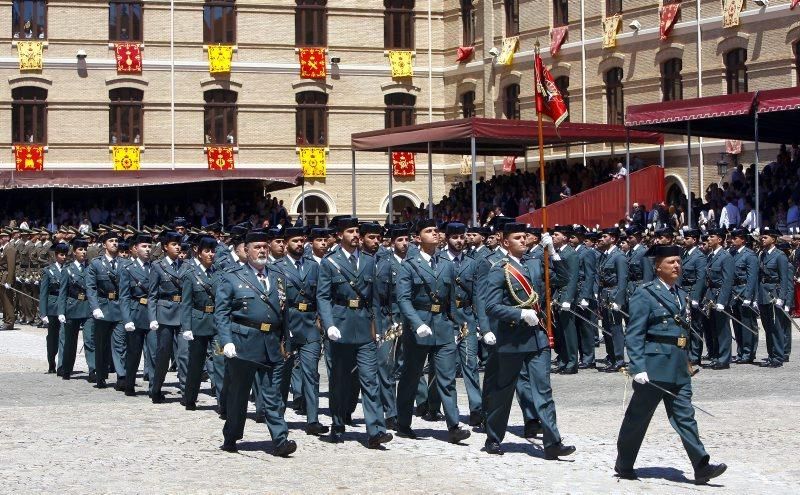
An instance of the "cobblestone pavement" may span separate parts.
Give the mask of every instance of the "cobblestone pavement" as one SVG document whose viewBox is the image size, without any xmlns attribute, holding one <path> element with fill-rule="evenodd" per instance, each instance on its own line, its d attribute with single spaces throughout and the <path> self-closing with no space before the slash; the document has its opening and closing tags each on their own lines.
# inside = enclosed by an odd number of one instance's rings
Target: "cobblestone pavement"
<svg viewBox="0 0 800 495">
<path fill-rule="evenodd" d="M 96 390 L 81 379 L 66 382 L 46 373 L 44 330 L 27 327 L 0 333 L 0 493 L 388 493 L 673 493 L 795 493 L 800 477 L 797 454 L 800 443 L 800 385 L 796 360 L 775 371 L 744 365 L 725 371 L 704 370 L 694 380 L 695 402 L 715 414 L 717 419 L 698 414 L 701 436 L 714 461 L 727 463 L 730 469 L 711 486 L 696 488 L 691 482 L 693 472 L 676 433 L 671 428 L 663 412 L 656 412 L 637 462 L 640 481 L 618 481 L 612 476 L 617 432 L 622 418 L 624 377 L 588 371 L 572 376 L 552 376 L 560 429 L 566 442 L 577 446 L 577 453 L 566 461 L 544 461 L 540 439 L 529 443 L 522 436 L 520 408 L 514 406 L 502 458 L 481 453 L 485 436 L 478 431 L 462 445 L 447 444 L 445 423 L 428 423 L 416 417 L 413 427 L 427 438 L 415 441 L 397 438 L 383 451 L 367 450 L 364 422 L 349 430 L 342 445 L 330 445 L 302 433 L 303 419 L 289 410 L 286 415 L 299 448 L 291 459 L 277 459 L 267 453 L 272 447 L 265 425 L 248 422 L 238 455 L 220 452 L 222 422 L 214 412 L 211 397 L 202 392 L 198 411 L 186 412 L 178 403 L 177 389 L 170 388 L 167 403 L 154 406 L 143 393 L 132 399 L 112 389 Z M 462 418 L 468 410 L 462 383 L 458 383 Z M 327 393 L 322 400 L 323 414 L 327 414 Z M 175 383 L 175 374 L 168 375 L 168 383 Z M 81 354 L 77 363 L 85 370 Z"/>
</svg>

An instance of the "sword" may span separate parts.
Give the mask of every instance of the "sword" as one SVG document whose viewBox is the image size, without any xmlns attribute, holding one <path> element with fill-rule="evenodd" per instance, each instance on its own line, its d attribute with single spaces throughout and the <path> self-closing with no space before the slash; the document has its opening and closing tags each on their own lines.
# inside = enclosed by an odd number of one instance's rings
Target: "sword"
<svg viewBox="0 0 800 495">
<path fill-rule="evenodd" d="M 570 308 L 566 308 L 562 307 L 554 301 L 553 304 L 558 309 L 562 311 L 567 311 L 574 315 L 583 321 L 604 333 L 610 337 L 613 337 L 611 333 L 601 327 L 578 313 Z"/>
<path fill-rule="evenodd" d="M 675 399 L 678 399 L 678 396 L 672 392 L 656 384 L 649 380 L 646 384 L 650 385 Z M 691 399 L 689 402 L 692 407 L 716 419 L 716 416 L 704 409 L 691 402 Z M 621 368 L 620 371 L 625 375 L 630 377 L 630 373 L 628 372 L 627 368 Z"/>
<path fill-rule="evenodd" d="M 758 338 L 758 332 L 754 330 L 749 326 L 744 323 L 740 320 L 724 309 L 717 309 L 715 305 L 713 305 L 714 309 L 721 312 L 726 315 L 734 321 L 752 333 Z M 710 305 L 716 303 L 709 302 Z"/>
<path fill-rule="evenodd" d="M 783 307 L 774 304 L 774 298 L 771 302 L 773 305 L 773 307 L 777 307 L 780 312 L 789 320 L 793 327 L 799 330 L 800 332 L 800 327 L 794 320 L 789 313 L 785 311 Z"/>
<path fill-rule="evenodd" d="M 39 300 L 39 298 L 34 297 L 17 289 L 13 287 L 9 287 L 8 289 L 13 291 L 24 296 L 34 300 L 38 302 Z"/>
<path fill-rule="evenodd" d="M 612 311 L 618 312 L 627 318 L 630 318 L 630 315 L 620 308 L 615 310 L 610 302 L 603 302 L 604 306 Z"/>
</svg>

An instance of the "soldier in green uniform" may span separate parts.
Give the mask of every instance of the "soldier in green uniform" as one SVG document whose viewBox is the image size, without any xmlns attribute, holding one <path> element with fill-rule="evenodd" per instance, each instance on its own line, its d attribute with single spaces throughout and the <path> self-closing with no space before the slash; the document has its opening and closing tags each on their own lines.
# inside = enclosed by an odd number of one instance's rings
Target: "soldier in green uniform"
<svg viewBox="0 0 800 495">
<path fill-rule="evenodd" d="M 700 365 L 704 341 L 703 334 L 703 320 L 704 316 L 700 306 L 704 296 L 707 259 L 699 247 L 701 234 L 697 228 L 684 231 L 684 250 L 681 255 L 682 273 L 678 283 L 689 296 L 691 332 L 689 336 L 689 358 L 692 365 Z"/>
<path fill-rule="evenodd" d="M 757 255 L 747 246 L 749 232 L 744 229 L 735 229 L 731 234 L 731 249 L 734 265 L 734 280 L 732 290 L 731 311 L 735 319 L 740 321 L 732 321 L 737 348 L 737 355 L 731 359 L 731 363 L 748 364 L 754 362 L 758 343 L 758 335 L 752 332 L 758 332 L 757 317 L 752 307 L 753 302 L 756 301 L 759 268 Z"/>
<path fill-rule="evenodd" d="M 62 271 L 58 300 L 58 321 L 63 324 L 65 336 L 62 369 L 62 379 L 67 380 L 71 379 L 77 352 L 78 334 L 83 328 L 84 351 L 89 373 L 89 382 L 96 381 L 95 359 L 91 312 L 87 296 L 85 277 L 88 239 L 76 237 L 72 241 L 73 262 L 66 265 Z"/>
<path fill-rule="evenodd" d="M 16 318 L 13 297 L 12 285 L 15 283 L 17 266 L 17 251 L 13 242 L 11 242 L 11 229 L 7 229 L 0 230 L 0 302 L 2 303 L 3 317 L 3 323 L 0 330 L 9 330 L 13 329 Z"/>
<path fill-rule="evenodd" d="M 704 320 L 710 328 L 709 332 L 713 339 L 709 349 L 711 360 L 710 368 L 717 370 L 729 369 L 731 357 L 731 341 L 730 318 L 725 312 L 730 307 L 732 288 L 734 281 L 734 264 L 730 252 L 724 248 L 724 243 L 727 233 L 725 229 L 714 229 L 709 232 L 708 244 L 709 250 L 706 274 L 706 284 L 707 288 L 703 305 L 710 310 L 709 317 Z"/>
<path fill-rule="evenodd" d="M 621 426 L 617 443 L 618 453 L 614 469 L 618 477 L 626 479 L 637 479 L 633 468 L 642 442 L 656 408 L 663 400 L 670 423 L 680 436 L 693 467 L 696 484 L 703 484 L 727 470 L 725 464 L 711 464 L 700 438 L 691 402 L 692 391 L 687 352 L 689 326 L 685 319 L 687 295 L 677 284 L 681 274 L 681 249 L 676 246 L 655 245 L 646 253 L 655 259 L 656 280 L 644 284 L 635 291 L 631 299 L 629 324 L 626 337 L 626 346 L 630 362 L 628 371 L 634 378 L 633 393 Z M 663 389 L 675 395 L 664 394 Z"/>
<path fill-rule="evenodd" d="M 248 232 L 245 237 L 245 264 L 232 266 L 219 273 L 215 293 L 215 305 L 214 320 L 226 361 L 225 369 L 226 377 L 224 394 L 226 418 L 223 430 L 224 442 L 220 449 L 229 452 L 237 452 L 237 441 L 243 438 L 249 394 L 257 371 L 262 374 L 261 386 L 265 391 L 264 396 L 266 400 L 265 418 L 274 446 L 272 454 L 286 458 L 298 448 L 293 440 L 288 440 L 288 428 L 283 415 L 283 408 L 279 390 L 281 366 L 285 360 L 280 348 L 287 329 L 283 328 L 283 300 L 278 288 L 280 273 L 268 267 L 268 235 L 262 230 Z"/>
<path fill-rule="evenodd" d="M 597 265 L 598 278 L 601 292 L 600 297 L 601 311 L 604 329 L 604 338 L 607 355 L 607 366 L 601 371 L 612 372 L 618 371 L 624 364 L 624 336 L 622 328 L 622 315 L 621 310 L 626 302 L 628 275 L 628 267 L 627 258 L 616 245 L 620 232 L 615 226 L 603 230 L 599 243 L 602 254 Z"/>
<path fill-rule="evenodd" d="M 550 364 L 550 349 L 547 334 L 540 324 L 537 312 L 538 294 L 542 293 L 544 286 L 541 262 L 530 258 L 522 260 L 526 251 L 525 238 L 525 224 L 508 223 L 503 226 L 503 247 L 508 254 L 492 267 L 489 273 L 485 291 L 487 317 L 498 322 L 496 327 L 484 336 L 485 343 L 497 347 L 490 355 L 490 365 L 495 371 L 484 380 L 487 437 L 485 447 L 488 454 L 502 455 L 503 451 L 500 445 L 505 434 L 515 389 L 522 369 L 526 367 L 530 385 L 537 390 L 533 395 L 536 412 L 541 421 L 545 459 L 552 460 L 574 453 L 576 447 L 564 445 L 556 423 L 556 410 L 549 378 Z"/>
<path fill-rule="evenodd" d="M 578 370 L 579 355 L 578 344 L 578 334 L 573 306 L 576 301 L 579 277 L 579 260 L 577 254 L 568 241 L 572 226 L 558 226 L 552 229 L 552 234 L 543 234 L 542 245 L 553 251 L 548 258 L 551 270 L 550 284 L 554 294 L 553 301 L 554 318 L 556 319 L 556 338 L 558 353 L 558 366 L 555 371 L 561 374 L 576 374 Z"/>
<path fill-rule="evenodd" d="M 791 325 L 784 311 L 788 312 L 788 299 L 794 295 L 789 292 L 790 276 L 788 258 L 783 252 L 776 247 L 776 242 L 782 233 L 775 227 L 765 227 L 761 233 L 761 251 L 759 255 L 759 287 L 758 302 L 766 339 L 768 357 L 762 367 L 777 368 L 783 365 L 785 354 L 785 325 Z"/>
<path fill-rule="evenodd" d="M 596 325 L 597 319 L 597 251 L 586 244 L 587 232 L 586 227 L 578 225 L 570 231 L 569 241 L 576 253 L 578 258 L 577 295 L 578 306 L 577 311 L 586 319 L 580 319 L 576 323 L 578 327 L 580 354 L 580 361 L 577 369 L 587 369 L 595 367 L 595 340 L 597 336 L 597 329 Z"/>
<path fill-rule="evenodd" d="M 42 320 L 47 326 L 47 335 L 46 339 L 47 347 L 48 373 L 56 373 L 56 357 L 59 351 L 59 336 L 61 329 L 61 323 L 58 319 L 58 296 L 60 291 L 61 273 L 64 266 L 69 248 L 68 244 L 55 244 L 53 250 L 55 259 L 53 263 L 42 270 L 39 288 L 39 313 Z"/>
</svg>

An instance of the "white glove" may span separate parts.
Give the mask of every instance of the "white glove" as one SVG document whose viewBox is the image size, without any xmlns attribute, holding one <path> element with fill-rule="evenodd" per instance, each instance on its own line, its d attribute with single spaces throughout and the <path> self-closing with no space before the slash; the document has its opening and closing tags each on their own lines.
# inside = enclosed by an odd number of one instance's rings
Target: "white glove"
<svg viewBox="0 0 800 495">
<path fill-rule="evenodd" d="M 124 325 L 124 329 L 129 332 L 131 332 L 135 331 L 135 324 L 132 322 L 128 322 Z"/>
<path fill-rule="evenodd" d="M 335 342 L 341 339 L 342 337 L 341 333 L 337 327 L 333 326 L 332 326 L 327 329 L 327 334 L 330 340 Z"/>
<path fill-rule="evenodd" d="M 613 302 L 612 304 L 611 302 L 611 309 L 615 311 L 619 311 L 620 310 L 620 306 L 617 303 Z"/>
<path fill-rule="evenodd" d="M 159 325 L 157 321 L 151 321 L 149 324 L 149 328 L 154 331 L 158 329 L 159 327 Z"/>
<path fill-rule="evenodd" d="M 237 356 L 235 345 L 232 343 L 227 343 L 223 348 L 223 355 L 228 358 L 233 358 Z"/>
<path fill-rule="evenodd" d="M 747 306 L 751 305 L 751 301 L 747 300 L 743 300 L 743 305 L 746 306 Z"/>
<path fill-rule="evenodd" d="M 784 312 L 789 313 L 789 309 L 790 309 L 788 305 L 784 305 Z"/>
<path fill-rule="evenodd" d="M 640 384 L 644 384 L 649 382 L 649 378 L 647 372 L 641 372 L 636 374 L 633 378 L 635 382 Z"/>
<path fill-rule="evenodd" d="M 542 233 L 541 245 L 546 248 L 551 255 L 555 255 L 556 253 L 553 243 L 552 238 L 549 233 Z"/>
<path fill-rule="evenodd" d="M 715 309 L 718 311 L 722 311 L 724 310 L 724 306 L 721 304 L 717 303 L 715 306 Z"/>
<path fill-rule="evenodd" d="M 11 289 L 11 285 L 10 284 L 6 282 L 2 285 L 7 289 Z"/>
<path fill-rule="evenodd" d="M 496 343 L 496 336 L 491 332 L 489 332 L 483 336 L 483 341 L 488 345 L 495 345 Z"/>
<path fill-rule="evenodd" d="M 579 306 L 584 309 L 588 308 L 589 304 L 587 300 L 583 299 L 581 299 L 580 303 L 579 301 Z"/>
<path fill-rule="evenodd" d="M 699 302 L 694 300 L 691 301 L 691 306 L 694 308 L 698 308 L 699 306 Z"/>
<path fill-rule="evenodd" d="M 65 315 L 58 315 L 58 321 L 61 323 L 66 323 L 66 319 Z"/>
<path fill-rule="evenodd" d="M 755 311 L 756 310 L 758 309 L 758 305 L 757 301 L 753 301 L 752 303 L 752 307 Z"/>
<path fill-rule="evenodd" d="M 47 316 L 42 316 L 41 318 L 41 322 L 45 325 L 47 325 L 49 324 L 49 320 Z"/>
<path fill-rule="evenodd" d="M 416 330 L 416 332 L 417 336 L 422 337 L 422 338 L 431 336 L 433 333 L 431 329 L 428 325 L 424 324 L 421 324 Z"/>
<path fill-rule="evenodd" d="M 92 315 L 94 319 L 103 319 L 104 317 L 104 315 L 101 309 L 99 308 L 94 310 L 93 309 Z"/>
<path fill-rule="evenodd" d="M 782 306 L 784 305 L 784 301 L 781 299 L 775 299 L 775 301 L 774 301 L 776 306 Z"/>
<path fill-rule="evenodd" d="M 182 336 L 184 340 L 190 341 L 194 339 L 193 334 L 194 333 L 190 330 L 189 330 L 182 332 Z"/>
<path fill-rule="evenodd" d="M 565 302 L 561 304 L 561 308 L 564 309 L 571 309 L 571 303 L 567 302 Z M 588 303 L 587 304 L 588 306 Z"/>
<path fill-rule="evenodd" d="M 521 312 L 521 319 L 531 326 L 535 326 L 539 324 L 539 320 L 535 310 L 530 309 L 522 309 Z"/>
</svg>

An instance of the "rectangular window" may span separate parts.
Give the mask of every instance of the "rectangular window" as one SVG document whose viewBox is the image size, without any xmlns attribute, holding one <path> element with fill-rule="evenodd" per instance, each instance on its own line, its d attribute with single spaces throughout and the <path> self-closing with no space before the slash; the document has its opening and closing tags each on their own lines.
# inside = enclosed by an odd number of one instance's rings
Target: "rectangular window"
<svg viewBox="0 0 800 495">
<path fill-rule="evenodd" d="M 462 33 L 462 46 L 473 46 L 475 43 L 475 8 L 473 4 L 473 0 L 461 0 Z"/>
<path fill-rule="evenodd" d="M 295 23 L 295 45 L 301 47 L 320 47 L 327 46 L 327 17 L 326 0 L 297 0 Z"/>
<path fill-rule="evenodd" d="M 47 38 L 47 4 L 46 0 L 12 0 L 12 37 L 15 39 L 37 39 L 42 40 Z"/>
<path fill-rule="evenodd" d="M 203 12 L 204 30 L 204 44 L 236 44 L 236 21 L 235 0 L 210 0 L 205 3 Z"/>
<path fill-rule="evenodd" d="M 109 143 L 113 145 L 135 145 L 142 144 L 143 114 L 142 100 L 144 91 L 128 88 L 121 88 L 110 91 L 109 126 Z"/>
<path fill-rule="evenodd" d="M 475 97 L 475 91 L 468 91 L 463 94 L 461 98 L 462 114 L 464 118 L 476 117 Z"/>
<path fill-rule="evenodd" d="M 568 0 L 553 0 L 553 27 L 559 27 L 569 25 Z"/>
<path fill-rule="evenodd" d="M 47 110 L 47 91 L 43 89 L 34 87 L 24 87 L 12 89 L 12 111 L 11 140 L 15 143 L 31 143 L 42 144 L 46 143 L 46 137 L 47 122 L 46 118 Z"/>
<path fill-rule="evenodd" d="M 384 44 L 386 49 L 395 49 L 414 50 L 414 0 L 385 0 L 384 37 Z"/>
<path fill-rule="evenodd" d="M 504 91 L 504 114 L 507 119 L 519 120 L 521 118 L 519 94 L 520 94 L 520 88 L 519 84 L 509 84 Z"/>
<path fill-rule="evenodd" d="M 622 78 L 623 76 L 623 68 L 611 68 L 605 75 L 607 110 L 607 123 L 613 125 L 624 125 L 624 98 Z"/>
<path fill-rule="evenodd" d="M 118 1 L 112 0 L 109 4 L 109 41 L 127 41 L 142 42 L 142 2 L 134 2 Z"/>
<path fill-rule="evenodd" d="M 208 90 L 204 94 L 205 103 L 204 118 L 205 145 L 235 145 L 237 142 L 237 118 L 236 120 L 237 108 L 236 103 L 237 99 L 237 95 L 234 91 L 222 90 Z"/>
<path fill-rule="evenodd" d="M 678 58 L 674 58 L 668 60 L 662 64 L 662 95 L 663 101 L 681 100 L 683 98 L 682 89 L 682 78 L 681 74 L 682 66 L 682 60 Z"/>
<path fill-rule="evenodd" d="M 727 89 L 728 94 L 742 93 L 748 91 L 748 81 L 746 61 L 747 59 L 747 51 L 742 48 L 729 51 L 725 56 L 726 77 Z"/>
<path fill-rule="evenodd" d="M 392 93 L 384 97 L 386 106 L 385 115 L 385 127 L 387 129 L 415 124 L 415 96 L 401 93 Z"/>
<path fill-rule="evenodd" d="M 297 106 L 296 113 L 296 121 L 297 145 L 304 145 L 325 146 L 327 143 L 327 105 L 328 95 L 317 91 L 306 91 L 299 93 L 296 97 Z"/>
<path fill-rule="evenodd" d="M 606 0 L 606 18 L 623 12 L 622 0 Z"/>
<path fill-rule="evenodd" d="M 519 0 L 504 0 L 505 8 L 505 37 L 515 36 L 519 34 Z"/>
</svg>

